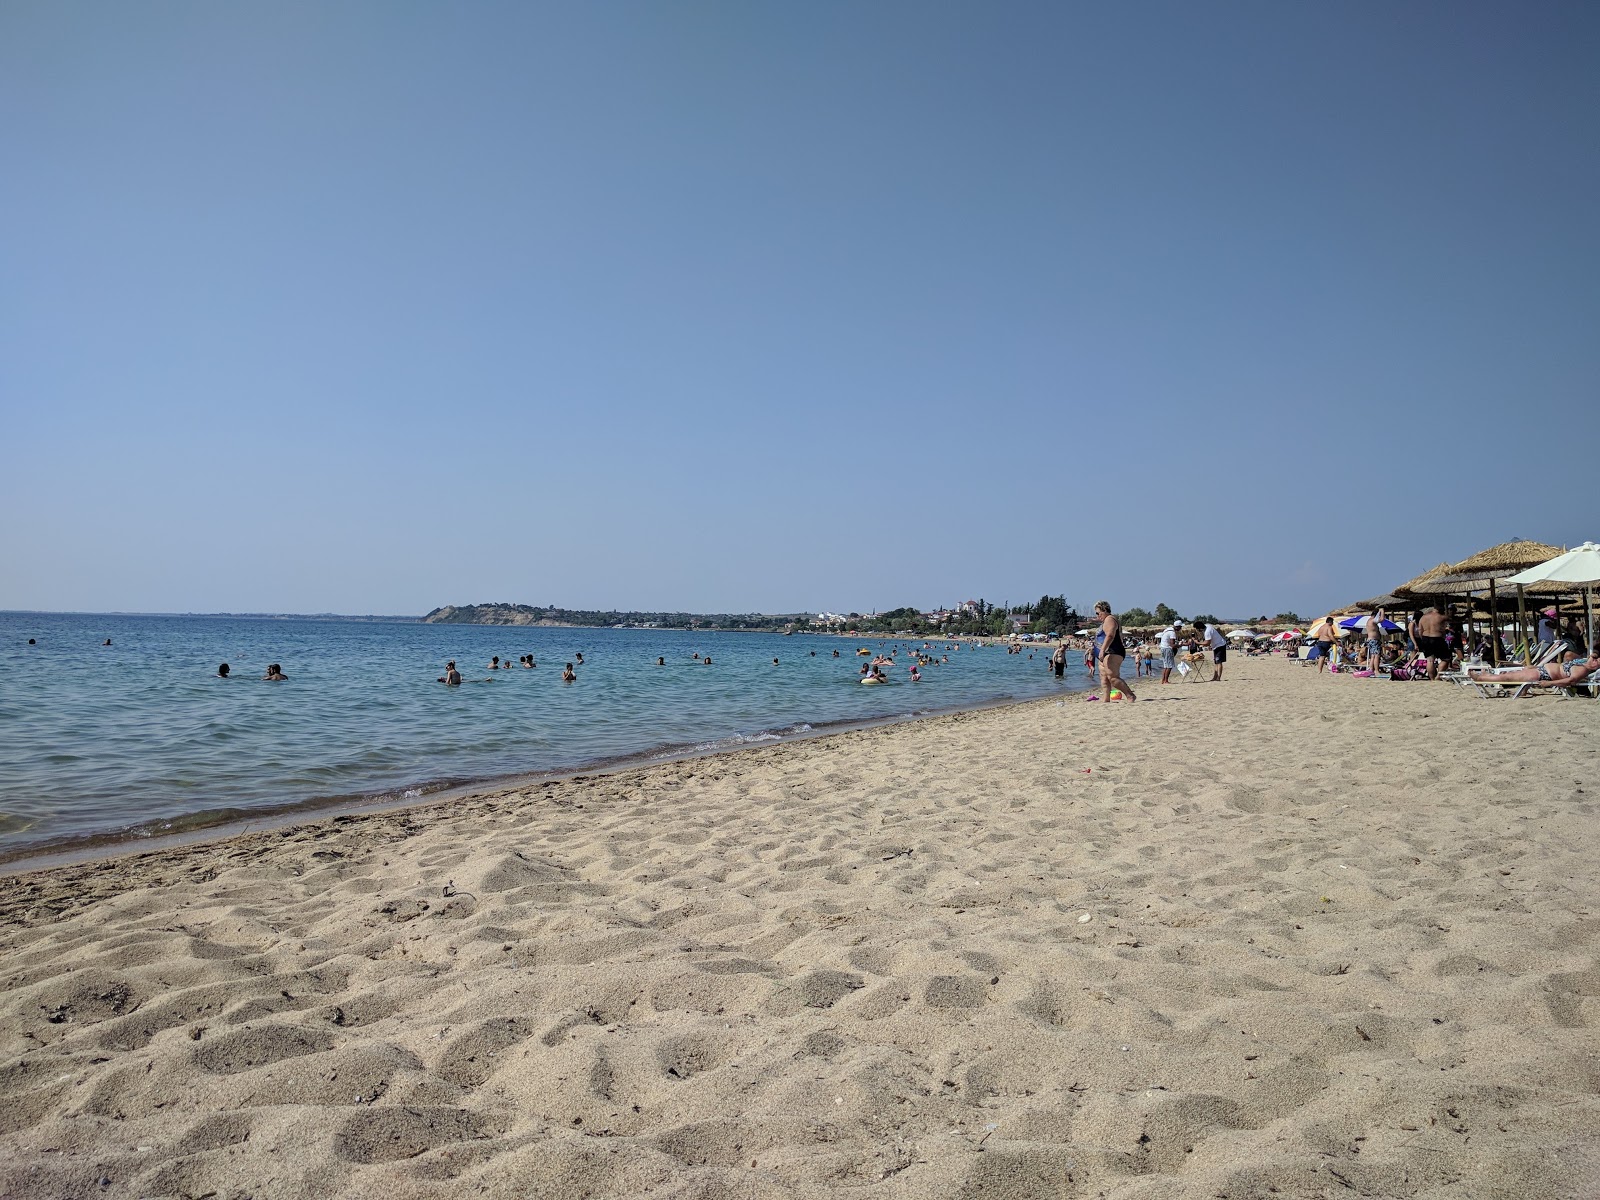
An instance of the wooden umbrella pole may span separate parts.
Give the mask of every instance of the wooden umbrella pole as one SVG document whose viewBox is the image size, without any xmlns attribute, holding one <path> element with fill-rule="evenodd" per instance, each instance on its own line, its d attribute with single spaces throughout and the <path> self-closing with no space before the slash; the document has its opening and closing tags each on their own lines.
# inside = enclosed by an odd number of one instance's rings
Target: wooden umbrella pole
<svg viewBox="0 0 1600 1200">
<path fill-rule="evenodd" d="M 1495 581 L 1491 578 L 1489 582 L 1489 607 L 1494 634 L 1491 640 L 1491 657 L 1492 665 L 1500 666 L 1500 632 Z"/>
<path fill-rule="evenodd" d="M 1520 583 L 1517 587 L 1519 625 L 1519 632 L 1523 638 L 1524 650 L 1524 665 L 1532 665 L 1533 646 L 1528 626 L 1524 588 Z"/>
</svg>

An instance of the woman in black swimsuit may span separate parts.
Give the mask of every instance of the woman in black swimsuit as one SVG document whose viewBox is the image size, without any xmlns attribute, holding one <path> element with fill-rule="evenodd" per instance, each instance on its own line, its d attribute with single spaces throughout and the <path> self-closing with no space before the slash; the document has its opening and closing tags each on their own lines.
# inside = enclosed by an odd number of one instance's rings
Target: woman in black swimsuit
<svg viewBox="0 0 1600 1200">
<path fill-rule="evenodd" d="M 1126 655 L 1126 648 L 1122 637 L 1120 622 L 1112 613 L 1108 602 L 1103 600 L 1095 605 L 1096 614 L 1102 619 L 1102 630 L 1105 636 L 1104 648 L 1100 657 L 1102 690 L 1102 698 L 1109 702 L 1114 691 L 1120 692 L 1131 701 L 1136 700 L 1135 693 L 1120 676 L 1120 668 Z"/>
</svg>

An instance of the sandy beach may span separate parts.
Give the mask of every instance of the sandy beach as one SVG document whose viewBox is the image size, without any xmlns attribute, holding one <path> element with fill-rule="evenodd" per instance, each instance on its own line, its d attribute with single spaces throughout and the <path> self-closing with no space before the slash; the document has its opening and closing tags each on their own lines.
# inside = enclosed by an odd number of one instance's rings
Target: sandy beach
<svg viewBox="0 0 1600 1200">
<path fill-rule="evenodd" d="M 0 907 L 0 1196 L 821 1197 L 1545 1197 L 1600 1195 L 1600 982 L 1594 702 L 1548 698 L 1490 702 L 1453 686 L 1331 678 L 1276 658 L 1230 662 L 1223 684 L 1143 685 L 1139 705 L 1042 701 L 283 830 L 7 879 Z"/>
</svg>

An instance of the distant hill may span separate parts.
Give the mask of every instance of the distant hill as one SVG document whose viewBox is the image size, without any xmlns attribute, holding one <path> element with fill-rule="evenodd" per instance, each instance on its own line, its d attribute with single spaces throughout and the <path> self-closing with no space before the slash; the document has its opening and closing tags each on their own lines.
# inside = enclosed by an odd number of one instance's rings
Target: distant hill
<svg viewBox="0 0 1600 1200">
<path fill-rule="evenodd" d="M 586 627 L 619 627 L 720 630 L 775 631 L 807 627 L 807 614 L 705 614 L 622 611 L 570 610 L 558 607 L 542 607 L 505 603 L 447 605 L 434 609 L 421 619 L 426 623 L 469 624 L 504 626 Z"/>
</svg>

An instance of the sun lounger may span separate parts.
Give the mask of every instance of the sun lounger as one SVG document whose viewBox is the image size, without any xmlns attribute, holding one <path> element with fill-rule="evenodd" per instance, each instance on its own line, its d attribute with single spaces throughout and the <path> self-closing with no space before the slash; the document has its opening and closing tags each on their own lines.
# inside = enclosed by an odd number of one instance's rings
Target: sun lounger
<svg viewBox="0 0 1600 1200">
<path fill-rule="evenodd" d="M 1440 673 L 1438 678 L 1448 680 L 1465 687 L 1479 686 L 1468 675 L 1469 671 L 1513 671 L 1523 669 L 1525 664 L 1507 664 L 1497 667 L 1478 660 L 1468 660 L 1463 662 L 1460 670 Z M 1542 666 L 1559 659 L 1560 655 L 1570 649 L 1565 643 L 1559 642 L 1542 656 L 1534 660 L 1532 666 Z"/>
<path fill-rule="evenodd" d="M 1586 690 L 1592 696 L 1600 693 L 1600 680 L 1590 679 L 1576 683 L 1554 682 L 1515 682 L 1495 683 L 1491 681 L 1473 681 L 1479 695 L 1487 698 L 1504 698 L 1517 699 L 1542 691 L 1563 691 L 1571 694 L 1580 689 Z"/>
<path fill-rule="evenodd" d="M 1585 679 L 1574 683 L 1561 680 L 1539 681 L 1525 681 L 1509 680 L 1498 682 L 1492 678 L 1468 679 L 1468 685 L 1476 689 L 1479 695 L 1485 698 L 1521 698 L 1537 692 L 1550 691 L 1562 691 L 1575 696 L 1579 688 L 1587 691 L 1591 696 L 1600 695 L 1600 675 L 1592 675 Z"/>
</svg>

